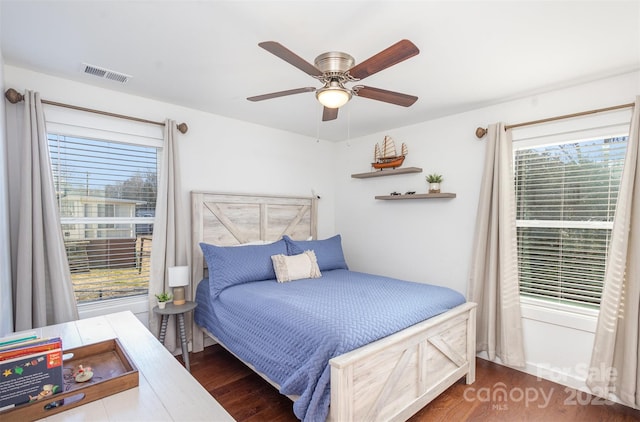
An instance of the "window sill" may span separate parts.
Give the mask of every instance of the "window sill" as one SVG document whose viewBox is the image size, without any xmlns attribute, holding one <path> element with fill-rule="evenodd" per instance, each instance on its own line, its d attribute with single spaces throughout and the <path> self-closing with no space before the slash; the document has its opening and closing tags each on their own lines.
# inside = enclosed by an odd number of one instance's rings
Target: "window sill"
<svg viewBox="0 0 640 422">
<path fill-rule="evenodd" d="M 595 310 L 544 301 L 526 297 L 521 297 L 520 302 L 521 302 L 522 318 L 546 323 L 591 333 L 595 333 L 599 311 Z"/>
<path fill-rule="evenodd" d="M 88 318 L 118 312 L 129 310 L 136 314 L 148 312 L 148 295 L 139 295 L 123 298 L 113 299 L 91 302 L 82 303 L 77 305 L 79 315 L 80 319 Z"/>
</svg>

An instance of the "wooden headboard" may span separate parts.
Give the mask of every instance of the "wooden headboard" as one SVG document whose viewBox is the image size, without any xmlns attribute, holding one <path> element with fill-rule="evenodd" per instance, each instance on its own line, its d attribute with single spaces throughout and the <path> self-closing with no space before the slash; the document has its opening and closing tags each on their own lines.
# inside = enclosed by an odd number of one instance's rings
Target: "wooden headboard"
<svg viewBox="0 0 640 422">
<path fill-rule="evenodd" d="M 310 237 L 317 238 L 317 199 L 313 197 L 279 196 L 207 192 L 191 191 L 192 225 L 192 254 L 191 258 L 192 286 L 192 297 L 195 297 L 197 285 L 206 273 L 206 265 L 199 243 L 203 242 L 220 246 L 230 246 L 259 241 L 277 241 L 285 234 L 296 240 L 303 240 Z M 202 336 L 194 329 L 193 344 L 194 351 L 203 350 Z"/>
<path fill-rule="evenodd" d="M 196 283 L 202 280 L 206 266 L 199 243 L 203 242 L 221 246 L 229 246 L 258 241 L 276 241 L 286 234 L 294 239 L 303 240 L 310 237 L 317 238 L 317 199 L 310 197 L 278 196 L 199 192 L 193 191 L 191 195 L 192 201 L 192 280 Z"/>
</svg>

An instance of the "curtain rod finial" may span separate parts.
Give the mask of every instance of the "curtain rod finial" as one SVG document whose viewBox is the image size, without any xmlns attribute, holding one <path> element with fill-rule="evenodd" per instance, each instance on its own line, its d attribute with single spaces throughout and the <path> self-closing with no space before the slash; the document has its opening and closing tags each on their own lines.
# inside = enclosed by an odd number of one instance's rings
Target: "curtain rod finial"
<svg viewBox="0 0 640 422">
<path fill-rule="evenodd" d="M 478 127 L 475 132 L 476 137 L 479 139 L 483 137 L 484 137 L 487 132 L 487 130 L 486 128 Z"/>
<path fill-rule="evenodd" d="M 15 104 L 23 100 L 24 96 L 12 88 L 8 88 L 5 93 L 5 97 L 10 103 Z"/>
<path fill-rule="evenodd" d="M 177 127 L 178 131 L 184 134 L 188 131 L 188 127 L 186 123 L 180 123 Z"/>
</svg>

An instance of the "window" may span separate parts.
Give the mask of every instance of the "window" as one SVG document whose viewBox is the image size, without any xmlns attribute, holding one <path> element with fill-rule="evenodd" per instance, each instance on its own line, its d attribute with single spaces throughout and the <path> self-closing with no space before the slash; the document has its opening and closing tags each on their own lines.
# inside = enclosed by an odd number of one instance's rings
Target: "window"
<svg viewBox="0 0 640 422">
<path fill-rule="evenodd" d="M 149 264 L 157 188 L 157 172 L 159 151 L 158 147 L 55 134 L 49 134 L 48 138 L 55 186 L 63 234 L 77 300 L 82 303 L 144 294 L 148 293 Z"/>
<path fill-rule="evenodd" d="M 600 302 L 607 254 L 627 141 L 627 135 L 602 136 L 586 139 L 572 139 L 545 145 L 544 138 L 520 146 L 514 142 L 514 162 L 517 208 L 516 222 L 521 295 L 561 303 L 598 309 Z"/>
</svg>

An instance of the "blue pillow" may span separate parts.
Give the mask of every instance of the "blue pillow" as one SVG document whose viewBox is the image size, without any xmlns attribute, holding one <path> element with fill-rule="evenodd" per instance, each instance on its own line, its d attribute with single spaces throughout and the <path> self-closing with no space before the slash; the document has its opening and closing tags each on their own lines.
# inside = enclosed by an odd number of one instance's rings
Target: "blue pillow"
<svg viewBox="0 0 640 422">
<path fill-rule="evenodd" d="M 343 253 L 340 235 L 336 235 L 330 238 L 322 240 L 296 241 L 285 235 L 283 238 L 286 243 L 288 255 L 296 255 L 302 253 L 307 250 L 314 250 L 320 271 L 336 269 L 348 269 Z"/>
<path fill-rule="evenodd" d="M 200 243 L 208 268 L 211 294 L 212 298 L 217 297 L 224 288 L 239 284 L 254 281 L 277 279 L 270 256 L 280 254 L 286 254 L 287 250 L 286 243 L 282 239 L 273 243 L 262 245 L 254 245 L 223 247 L 204 243 Z"/>
</svg>

